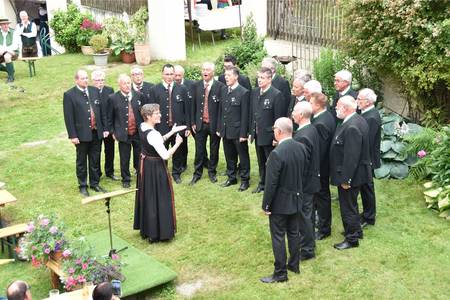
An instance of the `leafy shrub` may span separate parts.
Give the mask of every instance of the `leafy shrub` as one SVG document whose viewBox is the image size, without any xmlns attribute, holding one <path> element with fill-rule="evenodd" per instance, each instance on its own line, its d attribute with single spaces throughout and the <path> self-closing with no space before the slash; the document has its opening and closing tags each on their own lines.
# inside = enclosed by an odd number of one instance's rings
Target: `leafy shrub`
<svg viewBox="0 0 450 300">
<path fill-rule="evenodd" d="M 147 7 L 143 6 L 131 16 L 130 20 L 130 24 L 131 26 L 134 30 L 135 36 L 134 38 L 136 42 L 140 43 L 144 43 L 146 38 L 146 23 L 148 19 L 148 11 Z"/>
<path fill-rule="evenodd" d="M 409 100 L 410 112 L 424 112 L 429 109 L 439 107 L 444 109 L 447 121 L 450 114 L 450 98 L 449 94 L 450 78 L 450 63 L 448 46 L 450 39 L 450 20 L 448 16 L 448 1 L 412 0 L 373 0 L 369 1 L 351 0 L 342 0 L 341 4 L 344 10 L 344 26 L 346 36 L 342 45 L 346 53 L 358 61 L 362 61 L 375 70 L 391 75 L 400 80 L 403 92 Z"/>
<path fill-rule="evenodd" d="M 381 167 L 375 170 L 375 178 L 387 178 L 391 177 L 397 179 L 403 179 L 407 177 L 409 172 L 409 167 L 413 165 L 417 162 L 417 157 L 414 155 L 409 155 L 405 153 L 406 143 L 404 139 L 421 131 L 422 127 L 413 123 L 406 123 L 401 116 L 394 113 L 384 115 L 382 110 L 382 139 L 380 147 L 381 155 Z"/>
<path fill-rule="evenodd" d="M 187 79 L 194 80 L 198 80 L 202 79 L 201 71 L 201 67 L 196 65 L 190 65 L 185 67 L 185 76 Z"/>
<path fill-rule="evenodd" d="M 424 184 L 425 189 L 424 194 L 425 201 L 428 208 L 436 210 L 440 212 L 439 216 L 450 220 L 450 185 L 442 187 L 439 186 L 433 182 L 428 182 Z"/>
<path fill-rule="evenodd" d="M 96 34 L 100 34 L 102 31 L 102 25 L 99 23 L 97 23 L 90 19 L 86 18 L 85 18 L 81 24 L 79 32 L 77 36 L 77 45 L 81 47 L 81 46 L 85 46 L 89 45 L 89 42 L 92 36 Z"/>
<path fill-rule="evenodd" d="M 119 55 L 122 50 L 128 53 L 132 53 L 134 51 L 135 35 L 133 32 L 133 28 L 130 26 L 123 20 L 114 16 L 104 19 L 104 32 L 111 40 L 111 48 L 114 54 L 115 55 Z"/>
<path fill-rule="evenodd" d="M 80 31 L 80 27 L 84 19 L 88 19 L 92 20 L 92 16 L 86 13 L 81 13 L 75 4 L 71 4 L 67 6 L 67 11 L 58 10 L 54 15 L 53 19 L 50 21 L 50 25 L 55 33 L 55 40 L 66 49 L 67 52 L 72 53 L 79 52 L 80 49 L 77 43 L 77 37 Z"/>
<path fill-rule="evenodd" d="M 95 54 L 96 53 L 103 53 L 105 52 L 105 48 L 107 48 L 108 44 L 108 38 L 105 36 L 101 34 L 97 34 L 93 36 L 92 36 L 89 42 L 89 44 L 93 49 Z"/>
<path fill-rule="evenodd" d="M 444 126 L 441 130 L 437 135 L 435 140 L 436 144 L 436 148 L 432 151 L 431 155 L 432 157 L 430 167 L 433 175 L 432 179 L 438 186 L 444 187 L 450 184 L 450 126 Z"/>
<path fill-rule="evenodd" d="M 430 178 L 431 174 L 430 164 L 432 160 L 430 153 L 436 148 L 436 138 L 437 132 L 429 128 L 424 128 L 423 130 L 415 134 L 405 137 L 404 140 L 407 144 L 404 152 L 409 156 L 416 156 L 419 158 L 415 164 L 411 166 L 410 173 L 412 177 L 418 180 Z"/>
<path fill-rule="evenodd" d="M 225 55 L 232 55 L 236 57 L 238 67 L 242 70 L 244 70 L 248 64 L 256 63 L 260 64 L 263 58 L 267 56 L 267 52 L 264 47 L 264 38 L 258 37 L 255 23 L 253 19 L 252 15 L 249 15 L 243 28 L 243 38 L 242 42 L 238 41 L 230 47 L 225 50 Z M 221 70 L 221 68 L 223 61 L 223 55 L 216 60 L 216 65 L 220 68 L 216 70 L 218 74 Z"/>
</svg>

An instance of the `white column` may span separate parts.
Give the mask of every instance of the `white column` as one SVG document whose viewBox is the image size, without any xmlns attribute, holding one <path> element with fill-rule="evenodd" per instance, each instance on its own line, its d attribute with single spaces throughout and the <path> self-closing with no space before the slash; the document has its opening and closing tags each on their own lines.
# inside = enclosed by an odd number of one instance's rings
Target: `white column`
<svg viewBox="0 0 450 300">
<path fill-rule="evenodd" d="M 155 59 L 171 61 L 180 60 L 186 60 L 186 54 L 185 32 L 184 17 L 184 0 L 148 0 L 149 19 L 148 24 L 148 35 L 151 52 L 151 56 L 152 60 Z"/>
<path fill-rule="evenodd" d="M 242 0 L 242 4 L 241 8 L 244 16 L 246 16 L 251 13 L 256 24 L 257 30 L 258 35 L 263 36 L 267 35 L 267 0 Z"/>
<path fill-rule="evenodd" d="M 55 12 L 58 10 L 67 10 L 67 1 L 65 0 L 47 0 L 46 5 L 47 3 L 47 12 L 48 16 L 49 24 L 50 25 L 50 20 L 52 20 Z M 54 32 L 52 28 L 50 26 L 51 41 L 51 46 L 57 50 L 61 53 L 65 52 L 65 49 L 54 40 Z"/>
<path fill-rule="evenodd" d="M 0 16 L 6 18 L 8 18 L 10 22 L 11 22 L 10 27 L 14 29 L 17 23 L 16 21 L 16 17 L 15 12 L 10 3 L 8 0 L 0 0 Z"/>
</svg>

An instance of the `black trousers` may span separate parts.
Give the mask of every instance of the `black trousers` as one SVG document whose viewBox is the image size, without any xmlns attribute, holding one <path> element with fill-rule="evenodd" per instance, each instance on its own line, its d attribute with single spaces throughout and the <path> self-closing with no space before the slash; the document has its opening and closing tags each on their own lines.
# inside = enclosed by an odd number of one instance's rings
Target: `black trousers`
<svg viewBox="0 0 450 300">
<path fill-rule="evenodd" d="M 237 174 L 238 170 L 242 182 L 249 182 L 250 176 L 250 162 L 248 145 L 247 141 L 241 142 L 237 139 L 231 139 L 223 138 L 223 142 L 224 152 L 226 160 L 227 171 L 226 172 L 229 180 L 234 182 L 237 178 Z M 240 162 L 238 169 L 238 157 Z"/>
<path fill-rule="evenodd" d="M 275 260 L 274 265 L 274 276 L 281 277 L 287 276 L 287 271 L 286 262 L 292 269 L 299 269 L 299 255 L 300 253 L 299 248 L 300 242 L 298 225 L 299 227 L 299 213 L 290 215 L 272 214 L 269 217 L 269 222 L 272 244 L 273 252 Z M 287 235 L 289 254 L 289 260 L 287 261 L 285 237 Z"/>
<path fill-rule="evenodd" d="M 319 192 L 314 195 L 314 206 L 317 210 L 317 214 L 319 219 L 318 226 L 318 232 L 325 234 L 330 234 L 331 232 L 332 213 L 331 210 L 331 197 L 329 183 L 329 176 L 321 176 L 320 179 L 321 188 Z"/>
<path fill-rule="evenodd" d="M 300 243 L 301 253 L 307 256 L 313 256 L 315 253 L 315 234 L 314 229 L 315 215 L 313 205 L 314 194 L 303 193 L 304 199 L 302 208 L 303 216 L 299 217 L 299 221 Z"/>
<path fill-rule="evenodd" d="M 196 132 L 195 142 L 196 148 L 194 164 L 195 171 L 194 172 L 194 176 L 201 177 L 203 173 L 204 159 L 207 152 L 206 147 L 207 140 L 209 135 L 210 155 L 208 165 L 208 175 L 216 175 L 217 171 L 216 170 L 218 162 L 219 156 L 220 137 L 215 133 L 211 133 L 209 124 L 203 122 L 202 129 Z"/>
<path fill-rule="evenodd" d="M 260 179 L 259 184 L 260 186 L 264 186 L 265 182 L 265 178 L 266 164 L 268 157 L 270 153 L 274 148 L 272 145 L 262 146 L 258 146 L 256 140 L 255 141 L 255 146 L 258 164 Z"/>
<path fill-rule="evenodd" d="M 182 145 L 187 143 L 187 138 L 183 136 L 183 142 L 180 146 L 175 152 L 172 157 L 172 177 L 177 178 L 175 177 L 180 177 L 182 168 L 183 166 L 183 158 L 184 160 L 183 154 L 180 149 Z M 169 148 L 169 146 L 174 146 L 176 142 L 176 135 L 172 135 L 165 143 L 166 148 Z"/>
<path fill-rule="evenodd" d="M 188 149 L 188 137 L 182 136 L 183 138 L 183 142 L 175 153 L 178 152 L 180 152 L 182 162 L 181 164 L 182 168 L 186 169 L 187 167 Z"/>
<path fill-rule="evenodd" d="M 104 151 L 105 160 L 104 163 L 104 169 L 106 176 L 110 176 L 114 175 L 114 167 L 115 147 L 115 143 L 114 139 L 111 134 L 107 137 L 103 139 Z M 100 167 L 101 157 L 99 160 L 99 177 L 103 176 L 102 175 L 101 169 Z"/>
<path fill-rule="evenodd" d="M 131 180 L 130 168 L 129 167 L 130 163 L 131 151 L 133 151 L 133 166 L 136 171 L 140 168 L 139 167 L 140 141 L 138 133 L 128 137 L 126 142 L 119 141 L 119 150 L 120 162 L 122 182 L 125 183 L 125 182 L 129 183 Z"/>
<path fill-rule="evenodd" d="M 360 187 L 352 187 L 346 190 L 339 186 L 338 187 L 338 192 L 340 208 L 341 215 L 344 231 L 345 240 L 351 243 L 357 242 L 359 238 L 362 238 L 362 232 L 360 224 L 360 219 L 358 211 L 357 197 L 360 191 Z"/>
<path fill-rule="evenodd" d="M 101 145 L 101 141 L 98 137 L 96 130 L 92 130 L 92 141 L 88 142 L 81 142 L 76 145 L 76 173 L 78 181 L 79 187 L 87 187 L 87 183 L 88 167 L 89 169 L 89 182 L 90 186 L 97 186 L 99 183 L 99 165 Z"/>
<path fill-rule="evenodd" d="M 363 209 L 363 213 L 361 215 L 361 221 L 365 221 L 369 224 L 373 225 L 375 224 L 376 212 L 376 202 L 374 184 L 373 180 L 370 181 L 370 182 L 361 186 L 361 196 Z"/>
</svg>

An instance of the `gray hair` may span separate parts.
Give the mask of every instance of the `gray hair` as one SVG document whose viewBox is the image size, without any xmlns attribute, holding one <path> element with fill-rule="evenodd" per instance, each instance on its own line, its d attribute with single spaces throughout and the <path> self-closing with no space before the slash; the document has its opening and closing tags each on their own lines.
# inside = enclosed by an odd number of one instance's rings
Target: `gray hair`
<svg viewBox="0 0 450 300">
<path fill-rule="evenodd" d="M 210 62 L 204 62 L 202 65 L 202 69 L 207 68 L 212 69 L 210 70 L 215 71 L 215 67 L 214 63 Z"/>
<path fill-rule="evenodd" d="M 261 65 L 262 67 L 266 67 L 272 69 L 272 71 L 276 70 L 277 62 L 274 58 L 268 57 L 267 57 L 263 59 Z M 269 64 L 270 66 L 270 67 L 268 66 Z"/>
<path fill-rule="evenodd" d="M 147 117 L 151 116 L 153 113 L 159 110 L 160 110 L 160 108 L 159 104 L 155 103 L 150 103 L 152 104 L 146 104 L 142 106 L 140 111 L 141 113 L 141 115 L 144 121 L 147 120 Z"/>
<path fill-rule="evenodd" d="M 75 74 L 74 78 L 75 80 L 79 79 L 79 77 L 81 73 L 85 73 L 87 76 L 87 71 L 83 69 L 78 69 Z"/>
<path fill-rule="evenodd" d="M 322 93 L 322 87 L 319 81 L 315 80 L 310 80 L 304 84 L 304 88 L 308 90 L 311 93 Z"/>
<path fill-rule="evenodd" d="M 294 72 L 294 80 L 297 79 L 304 81 L 305 83 L 311 80 L 312 79 L 312 75 L 309 71 L 300 69 Z"/>
<path fill-rule="evenodd" d="M 296 77 L 295 79 L 294 77 L 293 84 L 296 82 L 297 82 L 303 86 L 304 86 L 307 81 L 306 81 L 301 78 Z"/>
<path fill-rule="evenodd" d="M 180 65 L 174 65 L 174 70 L 175 72 L 180 71 L 184 76 L 185 71 L 183 67 Z"/>
<path fill-rule="evenodd" d="M 361 95 L 363 99 L 364 99 L 372 103 L 375 103 L 377 99 L 377 96 L 373 90 L 369 88 L 364 88 L 359 91 L 358 95 Z"/>
<path fill-rule="evenodd" d="M 340 70 L 342 71 L 338 71 L 335 75 L 336 78 L 341 78 L 339 79 L 349 82 L 347 83 L 351 83 L 352 79 L 352 73 L 347 70 Z"/>
<path fill-rule="evenodd" d="M 294 110 L 299 112 L 304 118 L 310 119 L 310 118 L 312 114 L 312 104 L 307 101 L 300 101 L 302 102 L 298 102 L 294 107 Z"/>
<path fill-rule="evenodd" d="M 129 77 L 127 74 L 123 73 L 119 75 L 118 78 L 118 83 L 120 84 L 122 82 L 126 80 L 130 80 L 131 81 L 130 75 Z"/>
<path fill-rule="evenodd" d="M 285 117 L 281 117 L 276 120 L 274 126 L 278 128 L 281 132 L 283 134 L 292 134 L 293 130 L 293 126 L 292 121 L 290 118 Z"/>
<path fill-rule="evenodd" d="M 91 73 L 91 79 L 95 79 L 102 78 L 104 79 L 106 76 L 105 72 L 101 70 L 96 70 Z"/>
<path fill-rule="evenodd" d="M 23 10 L 19 12 L 19 16 L 21 17 L 24 16 L 28 16 L 28 13 L 24 10 Z"/>
<path fill-rule="evenodd" d="M 346 95 L 342 97 L 337 101 L 340 102 L 344 107 L 348 108 L 352 108 L 350 109 L 356 110 L 357 106 L 356 100 L 351 96 L 350 95 Z"/>
<path fill-rule="evenodd" d="M 131 76 L 132 75 L 136 73 L 139 74 L 143 74 L 143 72 L 142 68 L 137 67 L 133 67 L 135 68 L 132 68 L 130 74 L 131 72 Z"/>
</svg>

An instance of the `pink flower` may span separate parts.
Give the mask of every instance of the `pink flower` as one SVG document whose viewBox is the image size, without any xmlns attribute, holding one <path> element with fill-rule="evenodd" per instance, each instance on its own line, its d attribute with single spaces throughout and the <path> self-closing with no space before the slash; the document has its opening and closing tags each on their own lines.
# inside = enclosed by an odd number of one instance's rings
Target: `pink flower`
<svg viewBox="0 0 450 300">
<path fill-rule="evenodd" d="M 69 268 L 68 271 L 69 274 L 73 274 L 75 271 L 75 269 L 73 268 Z"/>
<path fill-rule="evenodd" d="M 80 265 L 82 263 L 81 259 L 78 259 L 74 262 L 78 265 Z"/>
<path fill-rule="evenodd" d="M 35 223 L 32 222 L 28 223 L 27 228 L 27 232 L 31 233 L 34 229 L 35 227 L 34 228 L 34 224 Z"/>
<path fill-rule="evenodd" d="M 48 218 L 45 218 L 40 221 L 40 225 L 45 226 L 47 226 L 49 223 L 50 222 Z"/>
<path fill-rule="evenodd" d="M 86 280 L 84 276 L 83 275 L 79 275 L 77 279 L 79 283 L 83 283 L 87 281 Z"/>
<path fill-rule="evenodd" d="M 111 257 L 112 260 L 118 260 L 120 258 L 119 255 L 116 254 L 112 254 Z"/>
<path fill-rule="evenodd" d="M 67 250 L 64 250 L 62 254 L 64 258 L 65 257 L 66 258 L 70 256 L 71 255 L 71 251 L 69 249 L 65 249 Z"/>
<path fill-rule="evenodd" d="M 58 228 L 55 226 L 51 226 L 49 230 L 50 233 L 52 234 L 56 234 L 58 232 Z"/>
<path fill-rule="evenodd" d="M 48 254 L 52 251 L 48 248 L 46 248 L 45 250 L 44 248 L 44 253 L 47 254 Z"/>
<path fill-rule="evenodd" d="M 424 158 L 427 154 L 426 151 L 422 150 L 418 151 L 417 155 L 420 159 Z"/>
<path fill-rule="evenodd" d="M 33 251 L 37 250 L 37 247 L 36 246 L 32 246 L 31 248 Z"/>
<path fill-rule="evenodd" d="M 84 270 L 87 269 L 88 265 L 87 263 L 83 263 L 82 266 L 83 271 Z"/>
</svg>

